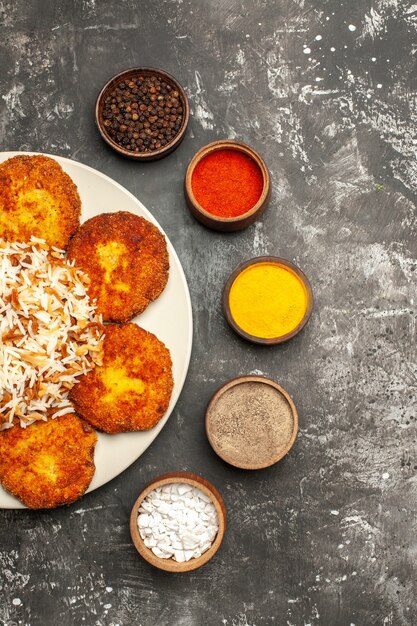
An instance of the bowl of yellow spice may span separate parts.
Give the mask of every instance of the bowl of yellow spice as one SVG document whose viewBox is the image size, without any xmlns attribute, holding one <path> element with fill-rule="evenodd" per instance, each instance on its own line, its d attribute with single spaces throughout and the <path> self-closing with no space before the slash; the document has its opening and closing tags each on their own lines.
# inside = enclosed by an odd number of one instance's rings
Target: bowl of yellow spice
<svg viewBox="0 0 417 626">
<path fill-rule="evenodd" d="M 276 256 L 262 256 L 247 261 L 238 266 L 231 274 L 225 286 L 223 294 L 223 310 L 228 323 L 239 335 L 247 340 L 258 344 L 273 345 L 287 341 L 300 332 L 307 322 L 313 309 L 313 295 L 311 286 L 305 274 L 295 265 L 289 261 Z"/>
</svg>

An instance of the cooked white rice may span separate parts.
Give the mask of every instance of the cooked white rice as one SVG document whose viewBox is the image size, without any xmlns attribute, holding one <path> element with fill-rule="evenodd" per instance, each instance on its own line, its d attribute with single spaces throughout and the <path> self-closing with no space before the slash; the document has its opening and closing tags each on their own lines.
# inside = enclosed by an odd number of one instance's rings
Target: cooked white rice
<svg viewBox="0 0 417 626">
<path fill-rule="evenodd" d="M 87 294 L 88 277 L 65 260 L 65 252 L 56 248 L 49 248 L 43 240 L 32 237 L 30 243 L 7 243 L 0 239 L 0 430 L 9 429 L 17 418 L 23 428 L 38 420 L 45 420 L 73 412 L 73 408 L 68 398 L 70 390 L 77 381 L 77 377 L 90 371 L 94 365 L 102 362 L 102 318 L 96 314 L 96 307 Z"/>
</svg>

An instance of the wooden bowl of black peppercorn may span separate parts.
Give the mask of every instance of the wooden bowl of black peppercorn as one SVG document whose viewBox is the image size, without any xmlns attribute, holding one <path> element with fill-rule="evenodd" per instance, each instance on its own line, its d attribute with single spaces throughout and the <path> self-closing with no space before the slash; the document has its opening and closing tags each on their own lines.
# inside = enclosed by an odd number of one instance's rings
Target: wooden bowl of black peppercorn
<svg viewBox="0 0 417 626">
<path fill-rule="evenodd" d="M 107 144 L 123 156 L 140 161 L 149 161 L 158 159 L 168 155 L 178 147 L 184 137 L 189 118 L 189 109 L 188 100 L 184 90 L 175 78 L 165 71 L 156 68 L 144 67 L 124 70 L 109 80 L 102 89 L 96 101 L 96 121 L 100 134 Z"/>
</svg>

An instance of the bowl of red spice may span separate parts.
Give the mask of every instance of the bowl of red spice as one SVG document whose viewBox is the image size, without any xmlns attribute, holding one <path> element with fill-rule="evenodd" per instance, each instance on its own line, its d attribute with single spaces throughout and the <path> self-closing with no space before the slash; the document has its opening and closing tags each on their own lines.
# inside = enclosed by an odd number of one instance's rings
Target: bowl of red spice
<svg viewBox="0 0 417 626">
<path fill-rule="evenodd" d="M 138 67 L 124 70 L 113 77 L 105 84 L 97 98 L 95 112 L 97 126 L 102 137 L 110 147 L 123 156 L 140 161 L 149 161 L 159 159 L 173 152 L 179 145 L 184 137 L 189 117 L 189 106 L 185 91 L 175 78 L 163 70 L 149 67 Z"/>
<path fill-rule="evenodd" d="M 188 166 L 185 178 L 185 194 L 188 206 L 194 217 L 204 225 L 215 230 L 228 232 L 242 230 L 254 222 L 265 210 L 270 199 L 271 187 L 269 171 L 261 156 L 252 148 L 246 144 L 233 140 L 219 140 L 206 145 L 195 154 Z"/>
</svg>

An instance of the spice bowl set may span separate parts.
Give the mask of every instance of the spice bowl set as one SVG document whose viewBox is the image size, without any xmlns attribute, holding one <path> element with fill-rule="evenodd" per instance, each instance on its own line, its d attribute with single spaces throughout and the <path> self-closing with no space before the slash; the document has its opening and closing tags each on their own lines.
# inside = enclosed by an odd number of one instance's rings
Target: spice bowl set
<svg viewBox="0 0 417 626">
<path fill-rule="evenodd" d="M 141 492 L 132 509 L 130 523 L 132 540 L 139 554 L 151 565 L 169 572 L 191 571 L 208 562 L 220 547 L 226 528 L 226 509 L 221 496 L 212 484 L 196 474 L 179 472 L 156 477 Z M 295 442 L 298 430 L 298 414 L 293 400 L 283 387 L 273 380 L 263 376 L 247 375 L 227 381 L 215 392 L 208 405 L 205 417 L 206 434 L 211 447 L 224 462 L 243 470 L 259 470 L 275 464 L 287 454 Z M 173 152 L 184 138 L 189 116 L 189 107 L 185 91 L 173 76 L 157 68 L 131 68 L 118 74 L 108 81 L 99 94 L 96 104 L 96 122 L 101 135 L 109 146 L 123 156 L 140 161 L 160 159 Z M 294 263 L 278 256 L 262 256 L 243 262 L 231 272 L 223 290 L 222 309 L 229 326 L 243 339 L 254 344 L 272 346 L 288 341 L 297 335 L 309 320 L 313 307 L 313 293 L 307 277 Z M 184 178 L 184 196 L 191 213 L 203 226 L 225 233 L 243 230 L 259 219 L 267 207 L 271 196 L 270 174 L 262 157 L 246 143 L 227 139 L 210 143 L 198 150 L 189 163 Z"/>
</svg>

